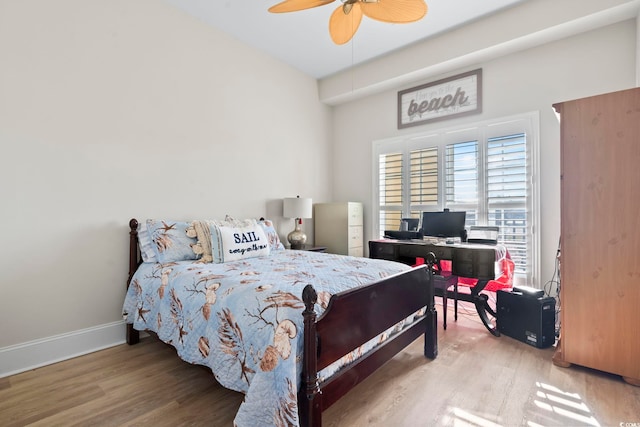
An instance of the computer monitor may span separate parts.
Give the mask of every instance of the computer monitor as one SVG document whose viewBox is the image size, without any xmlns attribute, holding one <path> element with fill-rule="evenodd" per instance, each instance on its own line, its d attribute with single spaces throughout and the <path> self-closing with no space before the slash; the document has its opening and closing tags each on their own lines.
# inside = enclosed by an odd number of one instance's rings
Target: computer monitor
<svg viewBox="0 0 640 427">
<path fill-rule="evenodd" d="M 422 231 L 424 236 L 445 237 L 456 237 L 463 238 L 465 228 L 466 212 L 464 211 L 450 211 L 446 210 L 441 212 L 428 212 L 426 211 L 422 213 Z"/>
</svg>

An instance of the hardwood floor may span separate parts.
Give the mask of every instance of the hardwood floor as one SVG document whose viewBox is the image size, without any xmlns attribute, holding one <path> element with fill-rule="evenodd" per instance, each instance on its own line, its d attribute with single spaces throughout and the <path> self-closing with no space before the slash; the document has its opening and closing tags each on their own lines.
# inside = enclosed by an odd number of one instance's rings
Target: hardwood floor
<svg viewBox="0 0 640 427">
<path fill-rule="evenodd" d="M 444 331 L 439 320 L 439 357 L 433 361 L 423 358 L 421 340 L 416 341 L 324 413 L 324 426 L 442 426 L 599 426 L 640 425 L 640 388 L 624 383 L 619 377 L 578 367 L 562 368 L 553 365 L 551 359 L 554 349 L 537 349 L 504 336 L 497 338 L 489 334 L 469 308 L 462 307 L 457 324 L 450 311 L 448 329 Z M 150 337 L 133 346 L 123 345 L 13 376 L 0 379 L 0 426 L 230 426 L 243 395 L 218 386 L 208 369 L 181 362 L 172 348 Z"/>
</svg>

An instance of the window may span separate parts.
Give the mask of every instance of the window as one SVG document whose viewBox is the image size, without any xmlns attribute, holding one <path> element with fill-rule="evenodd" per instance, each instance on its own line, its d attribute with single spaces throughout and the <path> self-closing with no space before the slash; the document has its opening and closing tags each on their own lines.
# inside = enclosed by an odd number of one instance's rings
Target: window
<svg viewBox="0 0 640 427">
<path fill-rule="evenodd" d="M 421 211 L 440 211 L 447 208 L 453 211 L 466 211 L 466 228 L 475 225 L 494 225 L 499 227 L 499 242 L 505 245 L 516 265 L 516 283 L 533 283 L 538 274 L 537 199 L 537 141 L 538 117 L 537 112 L 505 119 L 387 140 L 374 142 L 374 187 L 374 236 L 382 237 L 384 230 L 399 230 L 402 217 L 421 218 Z"/>
</svg>

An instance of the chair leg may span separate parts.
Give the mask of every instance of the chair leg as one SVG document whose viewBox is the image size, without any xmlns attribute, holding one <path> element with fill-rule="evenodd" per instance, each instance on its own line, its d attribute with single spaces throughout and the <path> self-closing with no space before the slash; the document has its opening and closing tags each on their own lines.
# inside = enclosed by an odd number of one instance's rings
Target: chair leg
<svg viewBox="0 0 640 427">
<path fill-rule="evenodd" d="M 458 285 L 457 280 L 454 284 L 454 319 L 457 323 L 458 313 Z"/>
<path fill-rule="evenodd" d="M 447 289 L 445 289 L 443 293 L 443 327 L 446 331 L 447 325 L 447 311 L 448 307 L 447 298 Z"/>
</svg>

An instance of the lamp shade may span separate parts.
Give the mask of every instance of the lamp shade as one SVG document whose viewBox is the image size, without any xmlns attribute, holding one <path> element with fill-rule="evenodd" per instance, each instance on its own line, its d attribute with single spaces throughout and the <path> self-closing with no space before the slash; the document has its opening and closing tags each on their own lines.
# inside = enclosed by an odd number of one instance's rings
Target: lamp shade
<svg viewBox="0 0 640 427">
<path fill-rule="evenodd" d="M 312 198 L 300 198 L 299 196 L 295 198 L 285 198 L 283 204 L 283 217 L 288 218 L 312 218 Z"/>
</svg>

